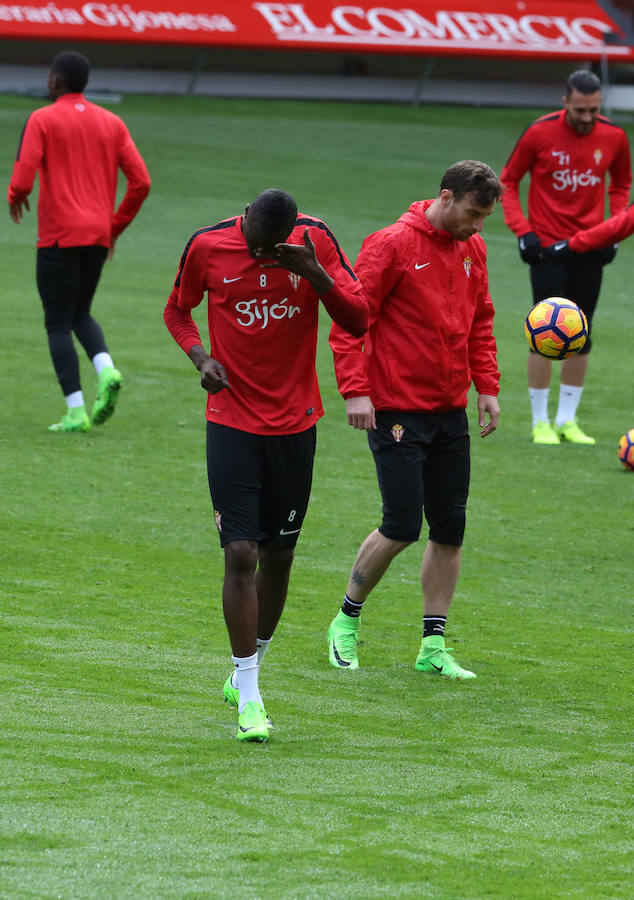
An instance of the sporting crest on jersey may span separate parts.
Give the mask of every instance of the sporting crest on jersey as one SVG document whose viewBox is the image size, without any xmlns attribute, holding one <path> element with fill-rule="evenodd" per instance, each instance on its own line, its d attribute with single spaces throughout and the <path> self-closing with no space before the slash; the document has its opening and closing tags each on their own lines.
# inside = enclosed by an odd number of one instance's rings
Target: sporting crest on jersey
<svg viewBox="0 0 634 900">
<path fill-rule="evenodd" d="M 469 256 L 464 258 L 463 262 L 463 266 L 467 277 L 470 277 L 471 267 L 472 267 L 473 259 Z"/>
<path fill-rule="evenodd" d="M 291 272 L 289 275 L 289 279 L 295 291 L 297 291 L 299 284 L 301 280 L 301 276 L 295 273 Z"/>
<path fill-rule="evenodd" d="M 598 148 L 594 150 L 593 155 L 596 164 L 599 165 L 603 155 L 603 153 L 601 149 Z"/>
<path fill-rule="evenodd" d="M 399 424 L 394 424 L 391 429 L 391 433 L 394 439 L 397 443 L 401 442 L 404 432 L 404 427 Z"/>
</svg>

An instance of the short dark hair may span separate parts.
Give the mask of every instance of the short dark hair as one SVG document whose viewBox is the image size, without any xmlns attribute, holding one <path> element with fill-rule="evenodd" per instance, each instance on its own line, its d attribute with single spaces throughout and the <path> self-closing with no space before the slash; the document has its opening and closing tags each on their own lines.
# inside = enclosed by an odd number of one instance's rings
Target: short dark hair
<svg viewBox="0 0 634 900">
<path fill-rule="evenodd" d="M 81 93 L 84 89 L 88 80 L 90 69 L 90 64 L 88 59 L 81 54 L 74 51 L 63 51 L 55 56 L 51 64 L 51 70 L 62 78 L 68 91 L 72 93 Z"/>
<path fill-rule="evenodd" d="M 452 165 L 444 174 L 440 186 L 440 190 L 446 189 L 451 190 L 456 200 L 460 200 L 464 196 L 472 193 L 475 197 L 475 202 L 482 207 L 486 207 L 499 200 L 504 192 L 504 187 L 491 167 L 484 163 L 476 160 L 463 160 Z"/>
<path fill-rule="evenodd" d="M 249 206 L 249 217 L 255 222 L 266 232 L 270 234 L 279 234 L 285 231 L 287 235 L 294 226 L 297 213 L 297 205 L 292 196 L 285 191 L 271 188 L 263 191 L 255 198 Z"/>
<path fill-rule="evenodd" d="M 565 88 L 566 93 L 566 97 L 570 97 L 573 90 L 585 95 L 590 95 L 602 90 L 602 84 L 598 76 L 586 69 L 580 69 L 573 72 L 567 80 Z"/>
</svg>

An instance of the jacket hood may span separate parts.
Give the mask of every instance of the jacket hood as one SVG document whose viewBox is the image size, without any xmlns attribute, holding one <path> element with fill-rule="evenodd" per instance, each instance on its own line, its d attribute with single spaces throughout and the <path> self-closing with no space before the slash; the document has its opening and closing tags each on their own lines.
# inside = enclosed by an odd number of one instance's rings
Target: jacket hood
<svg viewBox="0 0 634 900">
<path fill-rule="evenodd" d="M 408 211 L 399 217 L 398 221 L 426 234 L 433 237 L 438 237 L 445 240 L 449 239 L 455 240 L 449 231 L 442 230 L 438 230 L 434 228 L 425 215 L 426 210 L 430 207 L 433 202 L 432 198 L 427 200 L 416 201 L 409 207 Z"/>
</svg>

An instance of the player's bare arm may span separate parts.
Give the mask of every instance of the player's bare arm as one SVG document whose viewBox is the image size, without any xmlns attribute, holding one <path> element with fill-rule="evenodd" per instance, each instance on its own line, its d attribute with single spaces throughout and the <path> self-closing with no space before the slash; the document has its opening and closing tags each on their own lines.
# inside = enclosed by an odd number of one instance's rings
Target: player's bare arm
<svg viewBox="0 0 634 900">
<path fill-rule="evenodd" d="M 499 403 L 496 396 L 483 394 L 479 394 L 477 402 L 479 417 L 479 426 L 481 430 L 480 434 L 483 439 L 497 429 L 500 413 Z M 487 414 L 490 420 L 487 423 Z"/>
<path fill-rule="evenodd" d="M 310 237 L 308 228 L 305 228 L 303 238 L 304 244 L 295 244 L 279 243 L 275 245 L 275 261 L 264 265 L 264 267 L 282 267 L 303 277 L 311 284 L 317 295 L 321 296 L 332 289 L 334 282 L 323 267 L 317 258 L 314 245 Z"/>
<path fill-rule="evenodd" d="M 376 429 L 376 422 L 375 411 L 370 397 L 365 396 L 346 398 L 346 409 L 348 424 L 354 428 L 368 431 Z"/>
<path fill-rule="evenodd" d="M 230 388 L 225 370 L 221 363 L 210 356 L 201 345 L 194 345 L 190 350 L 188 355 L 201 374 L 201 385 L 204 390 L 211 394 L 215 394 L 225 388 Z"/>
</svg>

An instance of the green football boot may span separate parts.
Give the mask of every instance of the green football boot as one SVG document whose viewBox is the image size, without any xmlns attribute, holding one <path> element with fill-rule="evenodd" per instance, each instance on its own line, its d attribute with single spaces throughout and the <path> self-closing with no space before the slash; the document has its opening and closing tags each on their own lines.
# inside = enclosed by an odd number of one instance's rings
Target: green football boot
<svg viewBox="0 0 634 900">
<path fill-rule="evenodd" d="M 265 710 L 261 704 L 256 701 L 250 701 L 246 703 L 243 711 L 239 715 L 238 719 L 239 729 L 237 735 L 237 739 L 241 741 L 266 742 L 269 737 L 269 727 L 267 723 Z"/>
<path fill-rule="evenodd" d="M 228 704 L 229 708 L 234 709 L 238 708 L 239 704 L 239 689 L 233 686 L 232 681 L 232 674 L 230 674 L 223 685 L 223 691 L 224 701 Z M 266 721 L 269 729 L 273 728 L 273 723 L 265 709 Z"/>
<path fill-rule="evenodd" d="M 462 668 L 450 654 L 451 648 L 446 648 L 444 637 L 436 635 L 423 638 L 415 666 L 417 670 L 450 678 L 456 680 L 469 680 L 478 677 L 472 672 Z"/>
<path fill-rule="evenodd" d="M 97 396 L 93 406 L 91 420 L 93 425 L 98 425 L 102 424 L 114 414 L 115 408 L 122 385 L 122 377 L 120 372 L 113 367 L 109 366 L 101 371 L 98 377 L 98 385 Z"/>
<path fill-rule="evenodd" d="M 540 444 L 547 444 L 556 445 L 560 443 L 560 438 L 554 427 L 548 422 L 541 421 L 536 423 L 532 431 L 532 435 L 533 443 Z"/>
<path fill-rule="evenodd" d="M 55 432 L 86 432 L 90 430 L 91 424 L 86 413 L 84 405 L 80 407 L 69 408 L 59 423 L 51 424 L 47 429 Z"/>
<path fill-rule="evenodd" d="M 359 618 L 347 616 L 341 610 L 330 624 L 328 632 L 329 652 L 329 660 L 331 665 L 338 668 L 358 669 L 359 665 L 356 646 L 358 641 Z"/>
<path fill-rule="evenodd" d="M 585 434 L 575 421 L 569 421 L 556 428 L 556 432 L 562 441 L 568 441 L 573 443 L 593 445 L 596 443 L 595 439 Z"/>
</svg>

